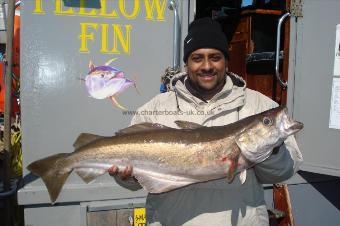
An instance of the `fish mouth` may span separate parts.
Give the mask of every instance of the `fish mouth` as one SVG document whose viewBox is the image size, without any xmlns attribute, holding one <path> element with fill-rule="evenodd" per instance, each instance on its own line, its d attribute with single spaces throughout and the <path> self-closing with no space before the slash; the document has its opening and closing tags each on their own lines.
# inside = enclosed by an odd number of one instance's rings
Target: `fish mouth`
<svg viewBox="0 0 340 226">
<path fill-rule="evenodd" d="M 296 121 L 293 122 L 295 123 L 291 126 L 290 127 L 289 129 L 294 131 L 295 132 L 296 132 L 302 129 L 304 125 L 303 124 L 303 123 Z"/>
<path fill-rule="evenodd" d="M 304 124 L 300 122 L 295 120 L 288 115 L 288 111 L 286 107 L 282 109 L 284 110 L 283 111 L 285 116 L 283 117 L 285 118 L 284 121 L 286 121 L 285 126 L 284 126 L 286 131 L 287 131 L 289 135 L 294 134 L 299 131 L 304 127 Z"/>
<path fill-rule="evenodd" d="M 285 129 L 287 134 L 287 135 L 291 135 L 296 133 L 302 129 L 303 127 L 303 123 L 296 121 L 291 121 L 293 122 L 289 123 L 289 126 Z"/>
</svg>

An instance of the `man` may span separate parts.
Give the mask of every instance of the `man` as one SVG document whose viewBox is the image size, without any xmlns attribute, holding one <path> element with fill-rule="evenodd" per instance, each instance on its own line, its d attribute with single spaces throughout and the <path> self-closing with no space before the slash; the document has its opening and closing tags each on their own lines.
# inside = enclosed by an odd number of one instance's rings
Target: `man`
<svg viewBox="0 0 340 226">
<path fill-rule="evenodd" d="M 227 40 L 218 23 L 208 18 L 204 18 L 190 23 L 188 34 L 184 41 L 184 61 L 186 65 L 186 73 L 180 73 L 172 79 L 170 91 L 158 95 L 140 108 L 138 112 L 149 111 L 168 112 L 168 115 L 136 115 L 132 120 L 132 124 L 144 122 L 160 123 L 170 127 L 176 127 L 174 120 L 185 120 L 207 126 L 216 126 L 228 124 L 277 106 L 277 104 L 267 97 L 255 91 L 246 88 L 245 81 L 236 75 L 228 71 L 228 60 Z M 243 185 L 237 178 L 230 185 L 225 178 L 217 180 L 192 185 L 166 193 L 148 195 L 146 204 L 147 212 L 147 219 L 150 225 L 174 226 L 179 225 L 224 225 L 268 225 L 268 217 L 264 200 L 263 183 L 275 183 L 283 181 L 292 176 L 302 161 L 302 157 L 293 137 L 289 137 L 275 154 L 271 155 L 267 160 L 247 170 L 247 179 Z M 115 177 L 118 183 L 132 190 L 140 189 L 140 185 L 133 179 L 122 180 L 130 177 L 133 169 L 129 167 L 119 173 L 120 177 Z M 112 174 L 119 172 L 115 166 L 108 171 Z"/>
</svg>

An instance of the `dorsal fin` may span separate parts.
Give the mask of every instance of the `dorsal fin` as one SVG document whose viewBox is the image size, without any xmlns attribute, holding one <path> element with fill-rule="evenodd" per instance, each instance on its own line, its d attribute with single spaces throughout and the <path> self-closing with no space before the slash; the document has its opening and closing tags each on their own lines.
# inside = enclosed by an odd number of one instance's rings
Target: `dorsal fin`
<svg viewBox="0 0 340 226">
<path fill-rule="evenodd" d="M 95 66 L 91 60 L 90 59 L 89 65 L 90 66 L 88 66 L 90 71 L 92 71 L 95 67 Z"/>
<path fill-rule="evenodd" d="M 122 129 L 117 132 L 116 131 L 116 135 L 119 135 L 132 133 L 144 131 L 156 130 L 165 129 L 169 129 L 170 127 L 165 126 L 161 124 L 156 123 L 152 123 L 144 122 L 146 123 L 141 123 L 130 126 L 126 128 Z"/>
<path fill-rule="evenodd" d="M 177 126 L 181 128 L 182 129 L 194 129 L 202 127 L 205 127 L 201 125 L 196 123 L 185 121 L 180 120 L 176 120 L 175 122 Z"/>
<path fill-rule="evenodd" d="M 76 140 L 73 145 L 75 149 L 78 149 L 80 147 L 90 143 L 98 139 L 103 137 L 98 135 L 87 133 L 81 133 Z"/>
<path fill-rule="evenodd" d="M 109 66 L 112 62 L 116 60 L 118 58 L 113 58 L 109 60 L 105 63 L 105 66 Z"/>
</svg>

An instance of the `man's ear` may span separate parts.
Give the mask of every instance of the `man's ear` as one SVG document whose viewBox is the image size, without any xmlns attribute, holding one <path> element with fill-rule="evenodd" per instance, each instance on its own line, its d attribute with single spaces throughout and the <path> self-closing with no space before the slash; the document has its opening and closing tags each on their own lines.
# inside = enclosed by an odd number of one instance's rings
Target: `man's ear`
<svg viewBox="0 0 340 226">
<path fill-rule="evenodd" d="M 186 68 L 188 68 L 186 63 L 184 66 L 185 73 L 186 72 L 188 72 L 188 69 Z"/>
</svg>

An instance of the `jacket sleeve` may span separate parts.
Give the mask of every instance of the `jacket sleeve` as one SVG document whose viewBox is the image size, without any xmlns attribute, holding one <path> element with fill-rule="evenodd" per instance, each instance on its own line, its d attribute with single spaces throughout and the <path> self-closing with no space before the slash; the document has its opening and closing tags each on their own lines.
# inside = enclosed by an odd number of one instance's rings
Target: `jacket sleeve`
<svg viewBox="0 0 340 226">
<path fill-rule="evenodd" d="M 279 148 L 278 150 L 274 151 L 272 155 L 267 159 L 261 163 L 254 166 L 255 173 L 260 183 L 278 183 L 288 179 L 296 173 L 303 160 L 302 155 L 298 147 L 294 136 L 289 136 Z"/>
</svg>

